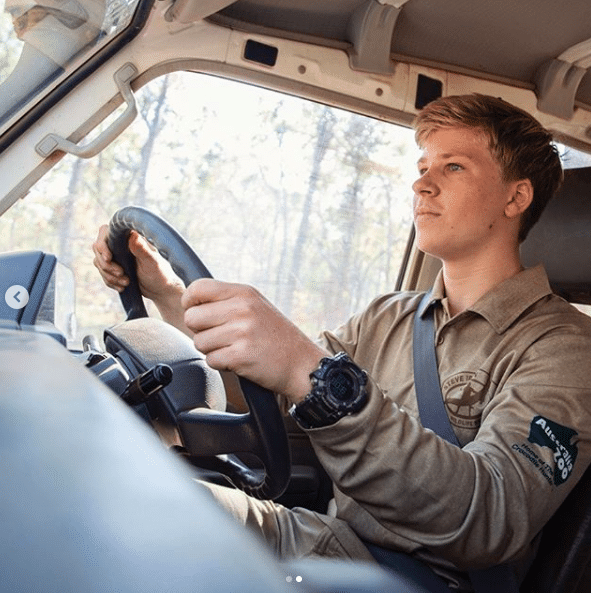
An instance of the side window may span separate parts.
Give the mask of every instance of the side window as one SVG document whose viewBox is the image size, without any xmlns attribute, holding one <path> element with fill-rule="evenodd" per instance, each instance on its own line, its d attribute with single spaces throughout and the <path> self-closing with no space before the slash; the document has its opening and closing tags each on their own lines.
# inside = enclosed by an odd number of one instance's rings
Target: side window
<svg viewBox="0 0 591 593">
<path fill-rule="evenodd" d="M 40 4 L 18 0 L 0 0 L 0 129 L 18 111 L 40 98 L 57 78 L 72 71 L 81 59 L 87 58 L 126 27 L 131 21 L 138 0 L 40 0 Z"/>
<path fill-rule="evenodd" d="M 184 235 L 216 278 L 253 284 L 311 335 L 341 323 L 379 294 L 394 289 L 412 224 L 411 199 L 417 154 L 411 130 L 297 98 L 209 76 L 177 72 L 149 83 L 139 94 L 140 115 L 124 135 L 95 158 L 87 161 L 66 157 L 33 191 L 0 219 L 0 250 L 41 249 L 54 253 L 76 273 L 79 334 L 96 333 L 123 318 L 117 294 L 103 286 L 92 264 L 91 244 L 101 223 L 106 223 L 115 210 L 129 204 L 143 205 L 164 217 Z M 25 237 L 17 222 L 23 216 L 36 222 L 35 232 Z"/>
</svg>

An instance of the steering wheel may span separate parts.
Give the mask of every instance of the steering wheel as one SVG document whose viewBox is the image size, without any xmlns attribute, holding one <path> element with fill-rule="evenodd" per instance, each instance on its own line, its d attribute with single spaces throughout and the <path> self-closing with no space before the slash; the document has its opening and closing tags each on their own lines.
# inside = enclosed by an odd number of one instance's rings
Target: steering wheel
<svg viewBox="0 0 591 593">
<path fill-rule="evenodd" d="M 277 498 L 285 491 L 291 474 L 291 466 L 289 444 L 282 416 L 273 393 L 240 376 L 240 385 L 249 410 L 247 414 L 236 414 L 201 408 L 179 414 L 177 421 L 187 436 L 189 452 L 202 456 L 217 456 L 224 472 L 236 486 L 256 498 L 267 499 Z M 134 256 L 129 252 L 128 243 L 131 230 L 135 230 L 151 242 L 187 286 L 194 280 L 212 276 L 195 252 L 175 229 L 160 217 L 142 207 L 130 206 L 117 211 L 109 223 L 108 244 L 115 261 L 121 265 L 130 279 L 130 284 L 121 294 L 121 300 L 129 320 L 148 316 L 139 287 Z M 260 459 L 266 469 L 262 477 L 240 462 L 222 457 L 222 453 L 252 453 Z"/>
</svg>

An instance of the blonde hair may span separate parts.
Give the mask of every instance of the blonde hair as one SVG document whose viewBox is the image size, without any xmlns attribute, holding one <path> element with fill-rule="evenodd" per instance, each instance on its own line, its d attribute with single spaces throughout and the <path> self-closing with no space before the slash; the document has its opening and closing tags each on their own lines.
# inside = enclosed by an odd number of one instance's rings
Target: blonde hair
<svg viewBox="0 0 591 593">
<path fill-rule="evenodd" d="M 493 156 L 500 165 L 504 181 L 512 181 L 527 179 L 531 181 L 534 192 L 532 203 L 522 216 L 518 240 L 522 242 L 538 219 L 549 201 L 559 188 L 563 178 L 563 171 L 558 152 L 551 135 L 534 117 L 500 98 L 478 94 L 466 95 L 443 97 L 428 104 L 417 116 L 414 125 L 417 144 L 421 147 L 432 132 L 441 128 L 462 127 L 481 130 L 489 140 L 489 147 Z"/>
</svg>

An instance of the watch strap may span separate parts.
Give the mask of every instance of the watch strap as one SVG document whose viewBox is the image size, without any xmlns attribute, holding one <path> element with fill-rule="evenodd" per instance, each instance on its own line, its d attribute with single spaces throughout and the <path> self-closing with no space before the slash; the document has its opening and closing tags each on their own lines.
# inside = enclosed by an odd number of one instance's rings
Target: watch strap
<svg viewBox="0 0 591 593">
<path fill-rule="evenodd" d="M 302 428 L 308 429 L 313 428 L 317 428 L 334 424 L 341 416 L 332 417 L 335 416 L 330 409 L 324 404 L 322 398 L 312 392 L 301 402 L 290 409 L 290 414 Z"/>
</svg>

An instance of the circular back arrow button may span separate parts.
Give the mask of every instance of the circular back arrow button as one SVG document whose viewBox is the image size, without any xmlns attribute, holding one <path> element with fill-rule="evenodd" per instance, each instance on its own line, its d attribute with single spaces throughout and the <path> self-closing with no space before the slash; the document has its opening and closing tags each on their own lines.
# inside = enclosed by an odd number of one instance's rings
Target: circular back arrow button
<svg viewBox="0 0 591 593">
<path fill-rule="evenodd" d="M 5 300 L 8 306 L 14 309 L 20 309 L 26 306 L 29 300 L 29 294 L 27 290 L 22 286 L 18 285 L 14 285 L 9 287 L 5 294 Z"/>
</svg>

